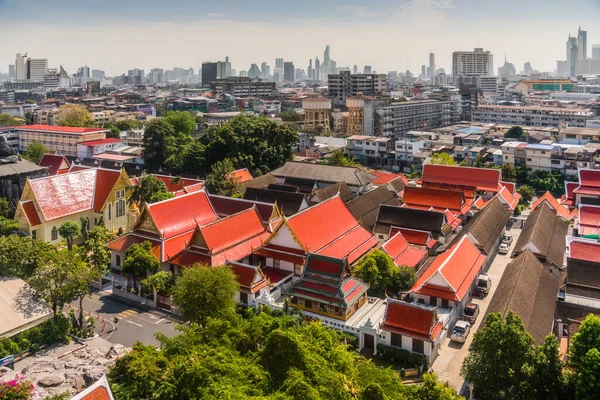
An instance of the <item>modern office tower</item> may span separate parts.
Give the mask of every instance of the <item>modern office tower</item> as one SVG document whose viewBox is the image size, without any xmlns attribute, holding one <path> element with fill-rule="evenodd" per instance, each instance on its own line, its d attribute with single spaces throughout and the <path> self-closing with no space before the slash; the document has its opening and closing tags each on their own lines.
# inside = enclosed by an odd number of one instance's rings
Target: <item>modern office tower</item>
<svg viewBox="0 0 600 400">
<path fill-rule="evenodd" d="M 8 77 L 9 81 L 11 81 L 16 79 L 15 66 L 14 64 L 10 64 L 8 68 Z"/>
<path fill-rule="evenodd" d="M 371 74 L 372 72 L 372 67 L 369 65 L 365 65 L 363 69 L 363 74 Z"/>
<path fill-rule="evenodd" d="M 508 78 L 514 77 L 516 74 L 516 69 L 514 65 L 514 64 L 508 62 L 505 54 L 505 62 L 503 66 L 498 68 L 498 75 L 499 77 Z"/>
<path fill-rule="evenodd" d="M 330 54 L 330 47 L 331 46 L 327 45 L 324 52 L 324 57 L 322 65 L 322 70 L 321 72 L 324 80 L 327 79 L 327 76 L 330 72 L 330 66 L 331 68 L 330 61 L 331 63 Z"/>
<path fill-rule="evenodd" d="M 144 83 L 145 78 L 145 74 L 144 70 L 141 70 L 137 68 L 130 70 L 128 70 L 127 78 L 129 84 L 132 85 L 139 85 Z M 88 77 L 89 75 L 89 70 L 88 66 L 83 68 L 88 68 Z"/>
<path fill-rule="evenodd" d="M 260 78 L 261 76 L 261 71 L 257 64 L 252 63 L 248 71 L 248 77 L 251 78 Z"/>
<path fill-rule="evenodd" d="M 269 75 L 268 67 L 267 62 L 262 62 L 261 65 L 261 77 L 264 79 L 266 79 Z"/>
<path fill-rule="evenodd" d="M 435 58 L 435 54 L 433 53 L 429 53 L 429 63 L 430 73 L 429 78 L 430 78 L 432 83 L 433 83 L 436 73 Z"/>
<path fill-rule="evenodd" d="M 93 69 L 91 72 L 91 76 L 93 80 L 99 81 L 105 79 L 105 71 L 101 70 Z"/>
<path fill-rule="evenodd" d="M 322 80 L 321 70 L 321 66 L 320 61 L 318 57 L 316 57 L 315 62 L 315 70 L 313 74 L 314 76 L 314 80 L 318 80 L 316 81 Z"/>
<path fill-rule="evenodd" d="M 225 58 L 225 69 L 226 69 L 225 73 L 225 77 L 227 77 L 234 76 L 234 74 L 232 72 L 231 63 L 228 55 Z"/>
<path fill-rule="evenodd" d="M 566 54 L 567 62 L 569 66 L 569 76 L 576 76 L 576 63 L 578 55 L 578 47 L 577 38 L 569 36 L 566 45 Z"/>
<path fill-rule="evenodd" d="M 592 59 L 595 60 L 600 60 L 600 44 L 593 44 L 592 47 Z"/>
<path fill-rule="evenodd" d="M 562 78 L 569 77 L 570 75 L 570 70 L 569 63 L 566 61 L 557 60 L 557 77 Z"/>
<path fill-rule="evenodd" d="M 27 79 L 27 54 L 26 52 L 24 56 L 19 53 L 16 54 L 15 69 L 15 76 L 18 81 Z"/>
<path fill-rule="evenodd" d="M 66 88 L 70 87 L 70 81 L 69 77 L 67 73 L 61 65 L 59 69 L 49 69 L 47 74 L 45 75 L 44 80 L 43 86 L 46 88 Z"/>
<path fill-rule="evenodd" d="M 219 61 L 220 62 L 202 62 L 201 76 L 203 86 L 208 86 L 217 79 L 221 79 L 226 77 L 227 71 L 227 61 L 223 62 Z"/>
<path fill-rule="evenodd" d="M 330 74 L 328 77 L 328 88 L 329 96 L 332 97 L 334 105 L 339 106 L 345 105 L 348 97 L 357 95 L 361 93 L 368 96 L 382 95 L 387 89 L 386 80 L 387 74 L 351 74 L 350 71 L 342 71 L 338 74 Z"/>
<path fill-rule="evenodd" d="M 308 67 L 307 72 L 308 81 L 309 80 L 313 80 L 313 75 L 312 58 L 311 60 L 310 58 Z"/>
<path fill-rule="evenodd" d="M 293 63 L 294 62 L 285 62 L 284 65 L 284 81 L 293 82 L 295 81 L 295 67 Z"/>
<path fill-rule="evenodd" d="M 579 60 L 583 60 L 587 59 L 587 31 L 583 31 L 582 32 L 581 27 L 579 27 L 577 39 L 577 59 Z"/>
<path fill-rule="evenodd" d="M 355 64 L 353 68 L 353 74 L 358 74 L 358 65 Z"/>
<path fill-rule="evenodd" d="M 298 67 L 295 71 L 295 80 L 298 81 L 304 81 L 307 79 L 307 75 L 305 71 L 303 69 L 299 68 Z"/>
<path fill-rule="evenodd" d="M 152 84 L 160 84 L 164 82 L 164 70 L 160 68 L 155 68 L 151 69 L 148 77 L 149 79 L 149 83 Z"/>
<path fill-rule="evenodd" d="M 276 58 L 275 61 L 275 67 L 273 71 L 274 78 L 276 74 L 277 77 L 276 81 L 280 81 L 283 79 L 284 73 L 284 59 L 282 58 Z"/>
<path fill-rule="evenodd" d="M 453 61 L 452 74 L 456 81 L 459 76 L 493 76 L 493 56 L 490 51 L 484 51 L 483 48 L 475 48 L 474 51 L 457 51 L 453 52 Z"/>
<path fill-rule="evenodd" d="M 421 78 L 426 78 L 427 76 L 427 69 L 426 65 L 422 65 L 421 70 Z"/>
<path fill-rule="evenodd" d="M 239 74 L 239 77 L 247 77 L 248 75 L 247 71 L 243 70 L 241 70 Z"/>
<path fill-rule="evenodd" d="M 524 68 L 522 74 L 528 76 L 532 74 L 534 70 L 532 67 L 530 62 L 525 62 L 524 64 Z"/>
</svg>

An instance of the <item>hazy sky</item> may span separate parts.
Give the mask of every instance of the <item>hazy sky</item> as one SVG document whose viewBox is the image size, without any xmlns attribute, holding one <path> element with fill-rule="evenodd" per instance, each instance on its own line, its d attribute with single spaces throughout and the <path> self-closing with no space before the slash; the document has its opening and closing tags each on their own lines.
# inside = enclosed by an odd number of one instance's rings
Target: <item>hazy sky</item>
<svg viewBox="0 0 600 400">
<path fill-rule="evenodd" d="M 318 56 L 322 61 L 325 45 L 331 45 L 331 56 L 339 66 L 370 65 L 379 72 L 391 70 L 420 72 L 421 64 L 428 64 L 428 52 L 436 53 L 436 66 L 450 72 L 452 51 L 481 47 L 494 53 L 494 71 L 504 62 L 504 53 L 520 72 L 526 60 L 542 72 L 556 69 L 556 60 L 565 58 L 565 43 L 569 33 L 576 36 L 579 25 L 588 32 L 588 56 L 593 43 L 600 43 L 600 0 L 365 0 L 358 2 L 351 0 L 250 0 L 180 0 L 176 1 L 156 0 L 0 0 L 0 71 L 6 72 L 17 52 L 28 52 L 31 57 L 49 58 L 49 67 L 64 66 L 70 74 L 83 65 L 117 75 L 135 67 L 148 70 L 153 67 L 171 68 L 175 66 L 198 69 L 203 61 L 218 61 L 229 55 L 234 69 L 247 70 L 251 64 L 266 61 L 273 67 L 275 57 L 282 57 L 305 69 L 309 59 Z"/>
</svg>

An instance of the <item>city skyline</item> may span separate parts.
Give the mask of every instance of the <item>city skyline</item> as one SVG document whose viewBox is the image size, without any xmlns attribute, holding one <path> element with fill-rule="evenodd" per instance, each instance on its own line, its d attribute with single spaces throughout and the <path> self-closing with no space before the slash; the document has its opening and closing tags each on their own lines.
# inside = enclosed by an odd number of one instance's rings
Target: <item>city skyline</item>
<svg viewBox="0 0 600 400">
<path fill-rule="evenodd" d="M 6 73 L 16 54 L 28 52 L 34 58 L 48 58 L 49 67 L 58 68 L 61 64 L 71 74 L 83 65 L 106 71 L 107 75 L 120 75 L 130 69 L 191 67 L 198 72 L 203 61 L 223 61 L 228 54 L 236 71 L 248 70 L 251 64 L 265 61 L 272 67 L 276 57 L 281 57 L 303 69 L 317 56 L 322 57 L 326 45 L 331 46 L 331 58 L 336 60 L 338 68 L 369 65 L 381 73 L 393 70 L 419 72 L 421 65 L 428 65 L 429 52 L 435 54 L 436 67 L 451 71 L 452 51 L 472 51 L 476 46 L 488 50 L 495 56 L 494 71 L 503 64 L 504 53 L 519 71 L 528 60 L 535 69 L 543 72 L 556 70 L 556 61 L 565 59 L 564 43 L 569 34 L 576 36 L 578 27 L 588 31 L 588 55 L 593 44 L 600 43 L 600 31 L 593 22 L 600 11 L 600 2 L 589 0 L 580 1 L 578 8 L 565 15 L 563 4 L 556 1 L 543 2 L 544 18 L 537 18 L 534 11 L 543 4 L 538 0 L 522 4 L 512 0 L 497 4 L 486 4 L 479 9 L 471 7 L 475 1 L 429 0 L 410 0 L 391 5 L 382 0 L 375 0 L 368 9 L 356 2 L 331 1 L 331 7 L 318 14 L 306 10 L 316 10 L 317 2 L 309 0 L 303 6 L 264 1 L 252 8 L 239 1 L 218 4 L 199 2 L 183 2 L 176 8 L 152 0 L 140 5 L 109 0 L 100 5 L 78 6 L 74 0 L 58 0 L 59 7 L 47 9 L 34 0 L 25 3 L 14 0 L 0 0 L 0 33 L 12 39 L 3 45 L 0 57 L 0 71 Z M 59 24 L 69 17 L 68 28 Z M 252 39 L 256 45 L 247 45 Z"/>
</svg>

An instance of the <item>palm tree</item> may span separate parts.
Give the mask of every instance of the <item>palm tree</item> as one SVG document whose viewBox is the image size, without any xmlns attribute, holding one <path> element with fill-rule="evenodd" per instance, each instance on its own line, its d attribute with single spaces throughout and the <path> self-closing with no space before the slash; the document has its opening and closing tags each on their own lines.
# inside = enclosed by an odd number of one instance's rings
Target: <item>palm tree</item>
<svg viewBox="0 0 600 400">
<path fill-rule="evenodd" d="M 180 186 L 184 193 L 188 193 L 187 189 L 184 185 L 184 182 L 182 177 L 178 175 L 170 179 L 170 184 L 175 185 L 176 190 L 180 190 L 179 189 Z"/>
<path fill-rule="evenodd" d="M 127 189 L 131 194 L 131 195 L 128 201 L 128 205 L 135 204 L 142 204 L 148 199 L 145 199 L 145 194 L 147 191 L 144 184 L 149 182 L 143 180 L 148 176 L 146 172 L 147 171 L 143 171 L 140 177 L 137 178 L 137 184 L 128 186 Z"/>
</svg>

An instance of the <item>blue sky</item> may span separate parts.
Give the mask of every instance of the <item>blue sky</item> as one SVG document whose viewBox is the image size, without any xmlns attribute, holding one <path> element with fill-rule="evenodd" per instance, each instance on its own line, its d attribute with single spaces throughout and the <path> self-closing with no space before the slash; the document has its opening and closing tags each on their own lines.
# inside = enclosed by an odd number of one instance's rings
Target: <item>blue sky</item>
<svg viewBox="0 0 600 400">
<path fill-rule="evenodd" d="M 429 51 L 436 53 L 436 66 L 450 69 L 452 51 L 480 47 L 493 52 L 495 69 L 504 62 L 504 52 L 520 72 L 525 61 L 530 61 L 535 69 L 545 71 L 554 70 L 556 60 L 564 58 L 565 41 L 569 33 L 576 34 L 579 24 L 588 31 L 588 54 L 592 43 L 600 43 L 600 0 L 520 0 L 374 0 L 359 2 L 348 0 L 312 0 L 294 1 L 256 0 L 252 2 L 235 0 L 209 1 L 104 0 L 95 2 L 78 0 L 29 0 L 0 0 L 0 71 L 6 71 L 16 52 L 27 52 L 34 57 L 48 57 L 51 68 L 62 64 L 70 73 L 83 64 L 101 69 L 118 74 L 135 67 L 148 69 L 155 66 L 165 68 L 176 66 L 199 68 L 202 61 L 223 59 L 228 54 L 237 70 L 247 70 L 251 64 L 266 61 L 272 65 L 276 56 L 295 62 L 297 67 L 306 68 L 309 58 L 321 57 L 326 44 L 331 45 L 331 55 L 340 66 L 371 65 L 380 72 L 410 69 L 417 72 L 427 61 Z"/>
</svg>

